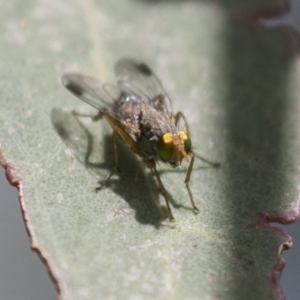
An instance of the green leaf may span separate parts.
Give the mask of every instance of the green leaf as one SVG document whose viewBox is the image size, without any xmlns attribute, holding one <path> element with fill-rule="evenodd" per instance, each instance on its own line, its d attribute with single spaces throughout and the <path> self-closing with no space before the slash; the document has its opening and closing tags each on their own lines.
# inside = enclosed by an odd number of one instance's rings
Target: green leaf
<svg viewBox="0 0 300 300">
<path fill-rule="evenodd" d="M 299 102 L 299 71 L 296 60 L 298 37 L 292 30 L 283 27 L 271 29 L 257 24 L 254 11 L 280 10 L 276 1 L 263 2 L 229 1 L 226 10 L 210 2 L 150 1 L 45 1 L 31 0 L 23 3 L 12 1 L 2 3 L 1 16 L 0 142 L 1 162 L 11 183 L 18 186 L 24 216 L 33 246 L 45 260 L 58 286 L 61 299 L 283 299 L 278 280 L 284 264 L 280 255 L 282 250 L 292 245 L 290 237 L 270 226 L 269 221 L 287 223 L 299 219 L 299 162 L 300 141 Z M 72 112 L 95 114 L 94 110 L 76 99 L 63 88 L 59 78 L 66 72 L 75 71 L 101 77 L 102 81 L 114 83 L 113 65 L 121 57 L 131 57 L 143 60 L 153 68 L 173 100 L 174 111 L 184 111 L 190 125 L 194 151 L 207 159 L 221 162 L 221 169 L 210 168 L 197 158 L 191 180 L 191 188 L 196 202 L 201 211 L 197 216 L 192 213 L 184 183 L 186 165 L 175 171 L 162 165 L 160 173 L 171 200 L 176 223 L 168 222 L 164 201 L 153 176 L 140 160 L 121 143 L 117 143 L 121 173 L 113 177 L 109 188 L 95 193 L 98 181 L 107 178 L 113 164 L 112 131 L 104 121 L 93 123 L 90 118 L 76 117 Z M 247 20 L 232 13 L 246 10 Z"/>
</svg>

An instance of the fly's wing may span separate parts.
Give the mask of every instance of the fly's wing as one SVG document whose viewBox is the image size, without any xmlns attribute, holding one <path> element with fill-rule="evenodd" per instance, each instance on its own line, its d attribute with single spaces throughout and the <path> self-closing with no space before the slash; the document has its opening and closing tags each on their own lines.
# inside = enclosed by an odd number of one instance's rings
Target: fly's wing
<svg viewBox="0 0 300 300">
<path fill-rule="evenodd" d="M 97 110 L 106 112 L 110 114 L 114 118 L 119 121 L 119 115 L 115 108 L 114 103 L 116 101 L 120 98 L 120 92 L 118 88 L 108 84 L 101 85 L 101 83 L 96 79 L 92 77 L 79 74 L 75 73 L 69 73 L 62 76 L 62 83 L 69 91 L 80 99 L 97 109 Z"/>
<path fill-rule="evenodd" d="M 137 96 L 143 101 L 147 102 L 151 106 L 158 111 L 171 115 L 172 111 L 172 108 L 170 100 L 163 88 L 162 85 L 157 77 L 149 67 L 144 63 L 140 61 L 132 59 L 121 59 L 116 63 L 115 68 L 115 73 L 117 78 L 118 84 L 119 89 L 124 92 L 129 94 L 133 94 Z"/>
</svg>

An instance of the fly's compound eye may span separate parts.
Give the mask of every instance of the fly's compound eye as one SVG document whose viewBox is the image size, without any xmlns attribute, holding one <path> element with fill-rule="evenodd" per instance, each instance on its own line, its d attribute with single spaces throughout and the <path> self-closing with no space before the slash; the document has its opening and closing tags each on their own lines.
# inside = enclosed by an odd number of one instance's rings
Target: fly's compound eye
<svg viewBox="0 0 300 300">
<path fill-rule="evenodd" d="M 171 134 L 169 133 L 165 133 L 160 139 L 158 143 L 158 149 L 157 147 L 159 157 L 163 160 L 168 162 L 169 161 L 171 160 L 173 153 L 174 148 L 173 143 L 173 138 Z"/>
<path fill-rule="evenodd" d="M 188 153 L 191 151 L 191 140 L 189 136 L 183 131 L 179 131 L 179 134 L 180 136 L 184 142 L 184 144 L 185 152 Z"/>
</svg>

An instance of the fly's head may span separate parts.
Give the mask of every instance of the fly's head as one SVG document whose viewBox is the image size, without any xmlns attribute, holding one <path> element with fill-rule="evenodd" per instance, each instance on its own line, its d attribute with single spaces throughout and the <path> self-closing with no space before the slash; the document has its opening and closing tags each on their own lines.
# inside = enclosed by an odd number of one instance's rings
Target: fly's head
<svg viewBox="0 0 300 300">
<path fill-rule="evenodd" d="M 168 163 L 175 168 L 181 165 L 182 160 L 184 157 L 189 164 L 190 158 L 189 154 L 191 151 L 191 142 L 190 138 L 186 132 L 182 131 L 179 131 L 173 134 L 166 133 L 160 137 L 157 149 L 159 158 L 163 161 Z"/>
</svg>

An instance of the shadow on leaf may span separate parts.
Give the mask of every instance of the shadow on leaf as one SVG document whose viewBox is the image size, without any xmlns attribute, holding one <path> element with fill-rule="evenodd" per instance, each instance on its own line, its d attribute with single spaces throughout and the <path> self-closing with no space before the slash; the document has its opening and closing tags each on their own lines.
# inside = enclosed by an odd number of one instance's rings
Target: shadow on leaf
<svg viewBox="0 0 300 300">
<path fill-rule="evenodd" d="M 125 145 L 117 139 L 117 145 L 120 170 L 122 172 L 114 174 L 109 182 L 108 187 L 121 196 L 136 212 L 136 220 L 143 224 L 150 224 L 158 228 L 161 222 L 168 217 L 166 207 L 159 204 L 159 189 L 151 173 L 146 173 L 144 165 L 127 149 Z M 106 135 L 102 141 L 91 134 L 89 130 L 81 123 L 79 119 L 70 112 L 66 112 L 60 109 L 53 109 L 51 113 L 51 120 L 56 131 L 63 141 L 72 152 L 78 161 L 85 165 L 87 169 L 100 178 L 100 182 L 105 180 L 109 174 L 113 169 L 114 162 L 113 157 L 113 140 L 112 135 Z M 178 206 L 169 195 L 171 201 L 175 207 Z"/>
</svg>

